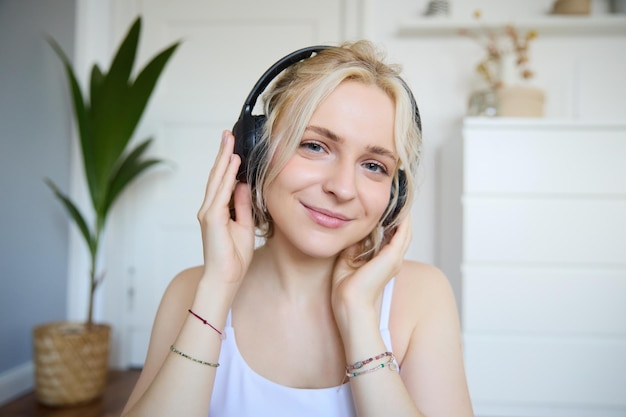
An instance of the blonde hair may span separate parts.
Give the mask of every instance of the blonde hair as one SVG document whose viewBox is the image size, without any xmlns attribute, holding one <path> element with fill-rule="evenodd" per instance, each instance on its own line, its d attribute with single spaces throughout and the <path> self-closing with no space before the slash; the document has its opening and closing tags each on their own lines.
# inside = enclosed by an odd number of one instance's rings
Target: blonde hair
<svg viewBox="0 0 626 417">
<path fill-rule="evenodd" d="M 395 105 L 395 123 L 394 130 L 395 144 L 399 159 L 398 168 L 404 172 L 395 171 L 389 204 L 378 225 L 361 243 L 355 261 L 369 259 L 378 252 L 383 242 L 406 214 L 414 197 L 418 165 L 420 160 L 421 138 L 416 105 L 412 94 L 400 76 L 400 66 L 384 63 L 384 54 L 368 41 L 361 40 L 322 50 L 315 55 L 288 67 L 263 95 L 266 119 L 262 137 L 250 156 L 247 182 L 252 186 L 253 212 L 260 237 L 268 238 L 273 234 L 272 219 L 266 209 L 263 197 L 284 166 L 297 149 L 309 121 L 318 106 L 343 82 L 349 80 L 377 86 L 391 98 Z M 405 176 L 406 186 L 400 186 L 400 174 Z M 400 209 L 395 209 L 399 201 L 405 202 Z"/>
</svg>

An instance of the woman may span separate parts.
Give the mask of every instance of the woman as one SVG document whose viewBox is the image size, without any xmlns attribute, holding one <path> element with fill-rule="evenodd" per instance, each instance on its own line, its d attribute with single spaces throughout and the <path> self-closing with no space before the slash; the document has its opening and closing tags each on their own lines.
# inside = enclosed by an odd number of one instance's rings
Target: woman
<svg viewBox="0 0 626 417">
<path fill-rule="evenodd" d="M 410 211 L 421 143 L 419 116 L 413 97 L 394 66 L 386 65 L 371 43 L 360 41 L 326 49 L 287 68 L 265 95 L 265 121 L 261 140 L 250 157 L 247 182 L 236 181 L 241 159 L 233 150 L 235 138 L 226 130 L 208 180 L 205 198 L 198 214 L 204 246 L 204 265 L 182 271 L 169 285 L 157 313 L 144 369 L 122 415 L 127 416 L 357 416 L 361 417 L 402 416 L 473 416 L 464 374 L 458 317 L 454 299 L 445 275 L 431 266 L 403 259 L 410 241 Z M 255 230 L 265 239 L 255 250 Z"/>
</svg>

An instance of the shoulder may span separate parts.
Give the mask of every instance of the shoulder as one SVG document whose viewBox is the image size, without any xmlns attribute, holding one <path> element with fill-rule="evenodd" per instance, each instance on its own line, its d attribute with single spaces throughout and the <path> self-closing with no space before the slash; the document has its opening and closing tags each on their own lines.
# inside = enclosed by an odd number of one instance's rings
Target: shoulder
<svg viewBox="0 0 626 417">
<path fill-rule="evenodd" d="M 450 283 L 445 274 L 438 268 L 429 264 L 414 261 L 406 260 L 403 264 L 399 273 L 396 278 L 394 288 L 394 304 L 404 306 L 403 310 L 408 309 L 417 313 L 425 313 L 430 309 L 445 303 L 455 302 L 454 297 Z"/>
<path fill-rule="evenodd" d="M 177 274 L 169 283 L 162 297 L 156 316 L 154 325 L 152 331 L 152 339 L 158 338 L 162 340 L 173 341 L 178 333 L 179 329 L 187 314 L 187 310 L 193 301 L 202 273 L 202 267 L 192 267 L 184 270 Z"/>
<path fill-rule="evenodd" d="M 167 346 L 174 341 L 187 315 L 187 309 L 192 305 L 202 272 L 202 267 L 195 267 L 186 269 L 177 274 L 170 282 L 165 291 L 162 297 L 157 311 L 152 330 L 150 345 L 148 350 L 147 363 L 150 364 L 153 359 L 159 364 L 167 353 L 163 346 Z"/>
<path fill-rule="evenodd" d="M 425 263 L 409 260 L 404 260 L 396 281 L 406 285 L 433 286 L 448 286 L 449 284 L 446 276 L 440 269 L 433 265 Z"/>
<path fill-rule="evenodd" d="M 449 326 L 456 327 L 458 322 L 458 312 L 454 295 L 449 281 L 445 274 L 438 268 L 429 264 L 407 260 L 403 264 L 400 271 L 395 280 L 390 320 L 390 330 L 392 334 L 392 342 L 398 351 L 397 357 L 402 357 L 408 348 L 411 338 L 429 328 L 445 323 Z"/>
<path fill-rule="evenodd" d="M 178 273 L 170 282 L 163 297 L 163 302 L 167 300 L 170 297 L 174 297 L 177 299 L 185 299 L 189 298 L 192 300 L 195 293 L 202 274 L 202 266 L 198 266 L 194 267 L 188 268 Z"/>
</svg>

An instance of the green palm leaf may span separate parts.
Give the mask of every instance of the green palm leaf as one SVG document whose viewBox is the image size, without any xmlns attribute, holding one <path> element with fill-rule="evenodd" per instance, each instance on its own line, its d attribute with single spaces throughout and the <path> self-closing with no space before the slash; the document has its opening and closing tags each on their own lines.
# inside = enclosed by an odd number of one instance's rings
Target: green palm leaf
<svg viewBox="0 0 626 417">
<path fill-rule="evenodd" d="M 63 62 L 70 85 L 72 97 L 74 112 L 76 119 L 81 146 L 85 173 L 92 201 L 95 205 L 93 198 L 97 194 L 97 190 L 95 170 L 95 162 L 93 144 L 93 131 L 87 106 L 83 100 L 82 92 L 68 58 L 54 39 L 48 38 L 49 43 Z"/>
<path fill-rule="evenodd" d="M 138 120 L 141 116 L 153 91 L 157 81 L 162 71 L 179 44 L 177 43 L 163 51 L 156 56 L 143 68 L 130 88 L 126 109 L 131 120 Z"/>
<path fill-rule="evenodd" d="M 107 87 L 116 86 L 125 86 L 130 78 L 136 55 L 141 29 L 141 19 L 137 18 L 133 23 L 126 36 L 119 47 L 117 52 L 112 62 L 107 79 Z"/>
<path fill-rule="evenodd" d="M 151 138 L 143 142 L 136 147 L 122 160 L 118 168 L 112 176 L 108 185 L 106 196 L 107 196 L 103 210 L 104 212 L 108 212 L 122 192 L 136 177 L 150 167 L 161 162 L 161 160 L 155 159 L 140 160 L 144 153 L 151 143 Z"/>
<path fill-rule="evenodd" d="M 51 180 L 46 178 L 44 181 L 52 190 L 55 195 L 63 204 L 67 211 L 78 227 L 85 241 L 88 245 L 91 254 L 93 254 L 95 250 L 95 242 L 89 230 L 87 223 L 77 207 L 67 196 L 63 194 Z"/>
<path fill-rule="evenodd" d="M 98 65 L 94 63 L 92 70 L 90 80 L 90 94 L 92 102 L 96 101 L 97 102 L 102 90 L 104 82 L 104 75 Z"/>
</svg>

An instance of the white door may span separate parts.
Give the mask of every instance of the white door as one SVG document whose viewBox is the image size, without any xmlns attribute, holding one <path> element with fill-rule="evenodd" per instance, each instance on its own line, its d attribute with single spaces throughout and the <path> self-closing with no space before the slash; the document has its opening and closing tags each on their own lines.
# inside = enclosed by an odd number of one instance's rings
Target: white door
<svg viewBox="0 0 626 417">
<path fill-rule="evenodd" d="M 109 263 L 115 262 L 114 270 L 123 271 L 128 299 L 106 297 L 107 309 L 125 309 L 122 326 L 118 348 L 121 352 L 121 365 L 142 366 L 155 313 L 166 286 L 176 273 L 185 268 L 202 263 L 201 243 L 196 213 L 203 198 L 205 183 L 220 140 L 222 130 L 232 128 L 245 98 L 260 75 L 280 57 L 300 47 L 323 43 L 335 43 L 357 35 L 352 28 L 358 27 L 358 0 L 263 0 L 220 1 L 216 0 L 151 0 L 131 2 L 116 0 L 114 12 L 115 39 L 120 39 L 136 16 L 141 14 L 143 22 L 138 61 L 143 66 L 148 58 L 176 40 L 183 41 L 166 68 L 148 108 L 136 138 L 141 139 L 150 135 L 156 137 L 151 153 L 168 161 L 149 172 L 136 183 L 120 203 L 109 241 L 115 242 L 115 257 L 109 256 Z"/>
</svg>

